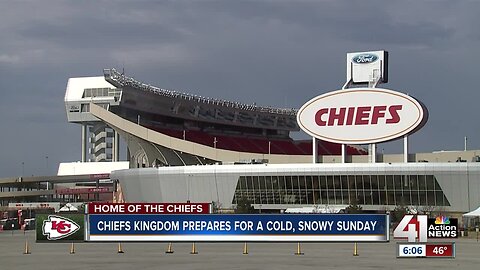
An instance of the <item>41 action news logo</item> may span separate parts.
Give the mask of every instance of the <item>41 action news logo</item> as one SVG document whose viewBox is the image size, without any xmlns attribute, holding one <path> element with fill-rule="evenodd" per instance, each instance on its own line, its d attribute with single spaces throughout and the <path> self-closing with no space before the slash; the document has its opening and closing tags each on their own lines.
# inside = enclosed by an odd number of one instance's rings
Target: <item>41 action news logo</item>
<svg viewBox="0 0 480 270">
<path fill-rule="evenodd" d="M 406 239 L 410 242 L 427 242 L 427 238 L 457 238 L 458 236 L 457 229 L 458 231 L 458 219 L 454 218 L 449 218 L 445 216 L 438 216 L 435 218 L 429 218 L 425 215 L 405 215 L 394 230 L 394 238 L 401 239 Z"/>
</svg>

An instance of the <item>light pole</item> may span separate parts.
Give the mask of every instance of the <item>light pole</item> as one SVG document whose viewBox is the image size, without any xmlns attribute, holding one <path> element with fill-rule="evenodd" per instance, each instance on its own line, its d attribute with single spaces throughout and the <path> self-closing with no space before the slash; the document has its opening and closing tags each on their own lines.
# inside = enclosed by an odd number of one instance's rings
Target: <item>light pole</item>
<svg viewBox="0 0 480 270">
<path fill-rule="evenodd" d="M 45 156 L 46 162 L 46 174 L 47 176 L 49 172 L 48 167 L 48 156 Z"/>
<path fill-rule="evenodd" d="M 22 175 L 21 175 L 23 178 L 24 174 L 24 162 L 21 162 L 22 168 Z"/>
<path fill-rule="evenodd" d="M 190 203 L 190 177 L 194 175 L 188 174 L 186 175 L 187 179 L 186 178 L 187 182 L 187 203 Z"/>
</svg>

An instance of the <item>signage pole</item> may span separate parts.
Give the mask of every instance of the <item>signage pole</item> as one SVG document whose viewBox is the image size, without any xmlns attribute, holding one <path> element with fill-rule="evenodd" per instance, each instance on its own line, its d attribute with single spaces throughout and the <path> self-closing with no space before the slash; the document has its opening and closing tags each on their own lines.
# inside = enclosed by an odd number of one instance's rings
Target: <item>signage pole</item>
<svg viewBox="0 0 480 270">
<path fill-rule="evenodd" d="M 81 144 L 82 154 L 81 158 L 82 162 L 86 162 L 87 160 L 87 147 L 88 141 L 87 126 L 86 124 L 82 124 L 81 129 Z M 22 175 L 23 177 L 23 174 Z"/>
<path fill-rule="evenodd" d="M 405 135 L 404 138 L 404 162 L 407 163 L 408 163 L 408 151 L 409 153 L 408 148 L 409 150 L 408 143 L 408 135 Z"/>
<path fill-rule="evenodd" d="M 343 144 L 341 146 L 341 163 L 346 163 L 346 146 L 347 145 Z"/>
<path fill-rule="evenodd" d="M 114 132 L 113 149 L 114 155 L 113 153 L 113 158 L 112 160 L 116 162 L 119 161 L 119 142 L 120 144 L 119 138 L 119 134 L 115 129 Z"/>
<path fill-rule="evenodd" d="M 371 163 L 376 163 L 376 144 L 374 143 L 370 144 L 369 145 L 368 149 L 369 161 Z"/>
<path fill-rule="evenodd" d="M 318 147 L 317 142 L 318 142 L 316 138 L 314 137 L 312 137 L 312 162 L 315 163 L 313 164 L 318 163 Z"/>
</svg>

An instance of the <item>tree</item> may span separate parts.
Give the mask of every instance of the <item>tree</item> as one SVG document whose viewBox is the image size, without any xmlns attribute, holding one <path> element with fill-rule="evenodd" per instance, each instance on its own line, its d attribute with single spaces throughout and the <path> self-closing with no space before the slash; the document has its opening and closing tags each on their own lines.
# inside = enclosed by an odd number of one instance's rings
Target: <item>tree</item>
<svg viewBox="0 0 480 270">
<path fill-rule="evenodd" d="M 251 201 L 249 200 L 245 197 L 240 197 L 237 201 L 237 205 L 235 211 L 235 213 L 242 214 L 247 214 L 254 213 L 256 212 L 254 208 L 251 204 Z"/>
<path fill-rule="evenodd" d="M 220 209 L 222 209 L 222 204 L 218 201 L 212 201 L 211 206 L 212 204 L 212 213 L 220 213 Z"/>
<path fill-rule="evenodd" d="M 357 199 L 354 197 L 353 197 L 349 206 L 345 208 L 345 213 L 349 214 L 353 214 L 362 213 L 362 208 L 358 203 Z"/>
<path fill-rule="evenodd" d="M 391 218 L 391 223 L 392 221 L 395 225 L 396 224 L 402 219 L 404 215 L 408 213 L 408 208 L 404 205 L 397 205 L 393 211 L 392 210 L 390 214 Z"/>
</svg>

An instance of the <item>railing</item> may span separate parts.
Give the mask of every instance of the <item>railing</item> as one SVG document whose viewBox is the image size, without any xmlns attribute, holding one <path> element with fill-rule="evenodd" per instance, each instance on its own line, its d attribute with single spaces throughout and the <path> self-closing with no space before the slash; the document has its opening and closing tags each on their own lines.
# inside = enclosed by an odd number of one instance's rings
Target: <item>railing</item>
<svg viewBox="0 0 480 270">
<path fill-rule="evenodd" d="M 113 80 L 123 86 L 129 86 L 137 88 L 164 96 L 199 102 L 209 104 L 250 111 L 254 111 L 266 113 L 294 116 L 297 114 L 297 110 L 292 108 L 293 109 L 266 107 L 218 99 L 199 96 L 180 92 L 171 90 L 163 89 L 143 83 L 125 75 L 120 73 L 113 68 L 111 69 L 104 69 L 104 77 Z"/>
</svg>

